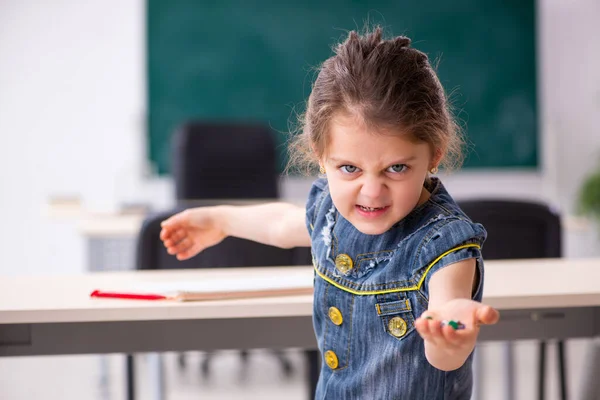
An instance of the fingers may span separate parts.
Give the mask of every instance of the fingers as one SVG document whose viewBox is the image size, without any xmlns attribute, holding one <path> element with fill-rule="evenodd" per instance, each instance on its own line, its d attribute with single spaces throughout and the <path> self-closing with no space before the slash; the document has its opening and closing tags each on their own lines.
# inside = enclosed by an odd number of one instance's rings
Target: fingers
<svg viewBox="0 0 600 400">
<path fill-rule="evenodd" d="M 182 228 L 188 225 L 191 214 L 188 209 L 183 211 L 178 213 L 161 222 L 161 227 L 162 229 L 161 236 L 163 231 L 167 235 L 173 231 Z"/>
<path fill-rule="evenodd" d="M 189 223 L 190 213 L 186 210 L 172 216 L 161 223 L 162 228 L 159 236 L 163 243 L 168 253 L 175 256 L 179 260 L 183 260 L 191 258 L 203 249 L 201 245 L 190 234 Z"/>
<path fill-rule="evenodd" d="M 176 214 L 169 218 L 161 222 L 161 231 L 159 235 L 160 238 L 163 242 L 169 254 L 174 254 L 185 249 L 186 248 L 177 248 L 180 244 L 187 236 L 187 231 L 185 230 L 185 226 L 182 222 L 185 216 L 184 212 Z"/>
<path fill-rule="evenodd" d="M 169 255 L 176 255 L 178 259 L 186 259 L 181 257 L 193 246 L 193 241 L 189 238 L 186 230 L 182 229 L 169 230 L 168 228 L 163 228 L 160 233 L 160 237 Z"/>
<path fill-rule="evenodd" d="M 163 229 L 160 234 L 160 238 L 163 240 L 165 247 L 169 248 L 175 246 L 180 242 L 187 237 L 187 231 L 182 229 L 173 230 L 169 231 Z"/>
<path fill-rule="evenodd" d="M 464 332 L 458 331 L 449 325 L 443 325 L 441 320 L 432 316 L 429 313 L 428 315 L 424 315 L 417 319 L 415 325 L 417 330 L 424 340 L 429 342 L 436 346 L 442 346 L 450 350 L 459 349 L 464 342 Z"/>
<path fill-rule="evenodd" d="M 202 246 L 190 237 L 185 230 L 178 230 L 170 235 L 164 242 L 165 247 L 169 255 L 175 255 L 180 260 L 184 260 L 192 257 L 202 250 Z"/>
<path fill-rule="evenodd" d="M 424 317 L 421 317 L 416 320 L 415 325 L 416 328 L 419 334 L 426 340 L 431 339 L 431 334 L 430 323 L 429 325 L 430 320 L 425 319 Z"/>
<path fill-rule="evenodd" d="M 164 225 L 163 226 L 164 222 L 161 224 L 162 228 L 159 235 L 159 236 L 162 241 L 165 241 L 170 238 L 171 235 L 175 233 L 178 229 L 169 225 Z"/>
<path fill-rule="evenodd" d="M 180 252 L 176 254 L 176 258 L 181 261 L 181 260 L 185 260 L 190 258 L 194 256 L 201 251 L 201 249 L 197 249 L 194 245 L 190 245 L 192 246 L 188 247 Z"/>
<path fill-rule="evenodd" d="M 498 322 L 500 316 L 498 311 L 490 306 L 486 305 L 481 305 L 477 310 L 476 317 L 480 324 L 485 324 L 489 325 L 494 324 Z"/>
<path fill-rule="evenodd" d="M 441 329 L 443 337 L 448 347 L 455 349 L 458 349 L 464 343 L 464 339 L 460 333 L 449 325 L 444 325 Z"/>
<path fill-rule="evenodd" d="M 179 224 L 181 212 L 172 216 L 161 222 L 161 227 L 164 229 L 169 229 L 174 227 L 178 224 Z"/>
<path fill-rule="evenodd" d="M 422 316 L 416 320 L 415 326 L 417 330 L 423 339 L 432 343 L 436 345 L 439 345 L 442 338 L 441 331 L 441 321 L 430 314 Z"/>
<path fill-rule="evenodd" d="M 192 247 L 193 243 L 191 239 L 187 237 L 183 237 L 180 241 L 171 243 L 168 245 L 165 244 L 168 253 L 172 255 L 176 255 L 185 251 L 191 247 Z"/>
</svg>

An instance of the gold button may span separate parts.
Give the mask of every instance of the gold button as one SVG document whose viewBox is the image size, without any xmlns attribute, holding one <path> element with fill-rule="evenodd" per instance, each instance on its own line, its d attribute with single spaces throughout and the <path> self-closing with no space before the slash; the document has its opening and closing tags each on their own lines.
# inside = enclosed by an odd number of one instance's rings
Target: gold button
<svg viewBox="0 0 600 400">
<path fill-rule="evenodd" d="M 345 274 L 353 268 L 353 262 L 351 258 L 346 254 L 339 254 L 336 258 L 335 260 L 336 268 L 341 272 Z"/>
<path fill-rule="evenodd" d="M 338 366 L 338 360 L 336 355 L 333 351 L 329 350 L 327 352 L 326 350 L 324 357 L 325 357 L 325 361 L 328 367 L 332 369 L 336 369 Z"/>
<path fill-rule="evenodd" d="M 388 324 L 388 328 L 391 334 L 396 337 L 401 337 L 405 335 L 407 330 L 407 325 L 404 319 L 400 317 L 395 317 L 390 320 Z"/>
<path fill-rule="evenodd" d="M 343 320 L 342 314 L 341 312 L 338 308 L 334 307 L 330 307 L 328 313 L 329 317 L 334 324 L 338 326 L 342 324 Z"/>
</svg>

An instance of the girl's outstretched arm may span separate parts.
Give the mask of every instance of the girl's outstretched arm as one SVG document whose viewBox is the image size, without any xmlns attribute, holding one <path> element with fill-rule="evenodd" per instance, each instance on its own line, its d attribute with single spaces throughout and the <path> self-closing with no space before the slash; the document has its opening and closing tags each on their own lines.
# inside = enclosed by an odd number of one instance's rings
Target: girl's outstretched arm
<svg viewBox="0 0 600 400">
<path fill-rule="evenodd" d="M 270 203 L 261 205 L 247 206 L 221 206 L 192 208 L 181 212 L 162 222 L 162 229 L 160 235 L 168 252 L 181 260 L 188 259 L 209 247 L 217 244 L 227 237 L 231 236 L 251 240 L 265 244 L 283 248 L 310 246 L 310 237 L 305 224 L 305 208 L 287 203 Z"/>
<path fill-rule="evenodd" d="M 254 206 L 241 207 L 231 206 L 222 206 L 225 230 L 229 236 L 239 237 L 282 248 L 307 247 L 311 245 L 310 236 L 305 224 L 306 214 L 305 208 L 293 204 L 281 202 Z"/>
<path fill-rule="evenodd" d="M 425 350 L 426 356 L 431 365 L 441 370 L 448 371 L 455 370 L 462 366 L 475 347 L 480 325 L 485 324 L 495 324 L 499 318 L 498 311 L 487 305 L 471 300 L 475 271 L 475 259 L 471 258 L 447 266 L 434 274 L 429 283 L 429 308 L 416 322 L 416 328 L 425 341 Z"/>
</svg>

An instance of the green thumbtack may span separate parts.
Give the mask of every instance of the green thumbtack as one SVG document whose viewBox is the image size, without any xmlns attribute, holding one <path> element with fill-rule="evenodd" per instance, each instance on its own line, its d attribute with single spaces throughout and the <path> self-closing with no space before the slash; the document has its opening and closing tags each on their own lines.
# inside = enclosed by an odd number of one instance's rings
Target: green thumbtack
<svg viewBox="0 0 600 400">
<path fill-rule="evenodd" d="M 449 321 L 442 321 L 442 326 L 448 325 L 454 329 L 454 330 L 465 329 L 465 325 L 463 324 L 458 321 L 451 320 Z"/>
</svg>

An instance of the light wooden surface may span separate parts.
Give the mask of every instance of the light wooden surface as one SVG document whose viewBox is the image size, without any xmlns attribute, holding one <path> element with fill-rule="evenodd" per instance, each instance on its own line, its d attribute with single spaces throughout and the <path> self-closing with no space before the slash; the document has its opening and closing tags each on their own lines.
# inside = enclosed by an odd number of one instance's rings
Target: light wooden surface
<svg viewBox="0 0 600 400">
<path fill-rule="evenodd" d="M 485 261 L 485 278 L 484 301 L 500 309 L 553 308 L 600 306 L 600 258 L 585 259 L 569 258 L 559 259 Z"/>
<path fill-rule="evenodd" d="M 9 276 L 0 278 L 0 324 L 15 323 L 126 321 L 190 319 L 226 319 L 263 317 L 310 316 L 312 312 L 312 295 L 181 303 L 170 301 L 151 301 L 108 299 L 90 299 L 89 294 L 96 289 L 126 289 L 141 282 L 151 282 L 182 281 L 272 274 L 284 276 L 292 269 L 305 276 L 306 284 L 311 284 L 313 277 L 312 267 L 275 267 L 271 268 L 260 268 L 114 272 L 102 272 L 63 276 Z M 486 261 L 484 301 L 501 310 L 516 310 L 536 308 L 552 308 L 600 306 L 600 259 L 547 259 L 535 260 Z"/>
<path fill-rule="evenodd" d="M 3 277 L 0 281 L 0 323 L 78 322 L 111 321 L 165 320 L 178 319 L 226 319 L 252 317 L 269 317 L 310 315 L 312 311 L 312 296 L 308 295 L 197 302 L 155 301 L 89 298 L 90 293 L 95 289 L 125 291 L 145 282 L 190 281 L 208 279 L 225 279 L 229 277 L 285 275 L 292 269 L 305 276 L 307 286 L 311 284 L 313 275 L 312 267 L 272 267 L 268 268 L 241 268 L 186 270 L 138 271 L 116 272 L 96 272 L 76 275 L 48 276 Z"/>
<path fill-rule="evenodd" d="M 132 238 L 137 236 L 145 218 L 145 214 L 137 214 L 113 214 L 83 215 L 77 223 L 77 230 L 84 236 L 90 238 Z"/>
</svg>

